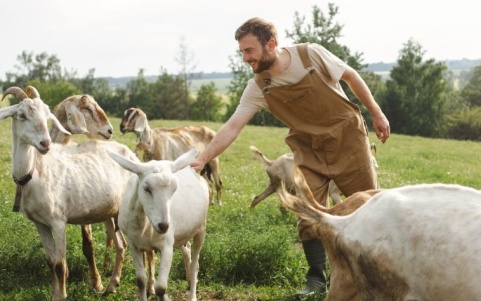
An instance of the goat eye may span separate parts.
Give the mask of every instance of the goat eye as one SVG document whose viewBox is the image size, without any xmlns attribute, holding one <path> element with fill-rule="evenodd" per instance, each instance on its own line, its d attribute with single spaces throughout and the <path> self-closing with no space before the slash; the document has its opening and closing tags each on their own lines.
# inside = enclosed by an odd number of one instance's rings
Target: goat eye
<svg viewBox="0 0 481 301">
<path fill-rule="evenodd" d="M 144 191 L 150 194 L 151 192 L 151 191 L 149 187 L 145 186 L 144 189 Z"/>
<path fill-rule="evenodd" d="M 18 116 L 19 119 L 27 119 L 25 114 L 24 113 L 20 113 Z"/>
</svg>

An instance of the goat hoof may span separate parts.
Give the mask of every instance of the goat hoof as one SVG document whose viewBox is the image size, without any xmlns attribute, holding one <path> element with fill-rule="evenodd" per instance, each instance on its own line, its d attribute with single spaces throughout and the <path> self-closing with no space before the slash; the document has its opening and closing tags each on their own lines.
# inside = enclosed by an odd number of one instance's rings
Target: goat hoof
<svg viewBox="0 0 481 301">
<path fill-rule="evenodd" d="M 109 285 L 102 294 L 103 297 L 104 295 L 104 297 L 109 295 L 112 294 L 116 293 L 116 288 L 112 286 Z"/>
</svg>

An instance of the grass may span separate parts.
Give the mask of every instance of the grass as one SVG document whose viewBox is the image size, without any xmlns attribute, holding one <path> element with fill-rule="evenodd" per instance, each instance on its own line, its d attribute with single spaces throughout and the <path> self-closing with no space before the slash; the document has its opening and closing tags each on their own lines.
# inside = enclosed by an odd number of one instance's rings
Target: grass
<svg viewBox="0 0 481 301">
<path fill-rule="evenodd" d="M 235 142 L 220 156 L 224 206 L 209 208 L 207 236 L 201 253 L 198 292 L 198 300 L 284 300 L 303 286 L 307 268 L 295 225 L 296 217 L 291 213 L 284 215 L 279 212 L 277 196 L 272 195 L 252 210 L 248 208 L 254 196 L 262 191 L 268 184 L 268 178 L 261 165 L 250 152 L 249 146 L 254 145 L 272 159 L 289 151 L 283 140 L 287 132 L 286 128 L 247 126 Z M 50 272 L 46 264 L 45 253 L 33 224 L 23 214 L 12 212 L 15 188 L 11 177 L 11 129 L 9 120 L 3 120 L 0 129 L 0 229 L 0 300 L 49 300 L 51 291 Z M 384 146 L 377 141 L 380 184 L 385 189 L 409 184 L 438 182 L 454 183 L 481 188 L 481 169 L 478 162 L 481 151 L 481 144 L 476 142 L 432 139 L 399 135 L 393 135 Z M 120 286 L 115 294 L 104 298 L 89 289 L 87 264 L 82 254 L 80 227 L 70 224 L 67 229 L 67 260 L 69 267 L 67 286 L 68 300 L 136 300 L 135 275 L 131 255 L 127 252 Z M 113 251 L 105 247 L 105 233 L 103 224 L 93 225 L 97 263 L 102 272 L 104 286 L 106 285 L 114 256 Z M 170 276 L 168 292 L 173 301 L 186 299 L 187 287 L 180 252 L 176 252 Z M 127 145 L 133 149 L 136 140 L 133 134 L 119 135 L 119 119 L 112 118 L 115 131 L 114 139 Z M 173 126 L 195 122 L 164 121 L 150 121 L 151 126 Z M 217 131 L 221 123 L 203 123 Z M 101 268 L 105 257 L 110 258 L 108 268 Z M 322 300 L 324 296 L 316 295 L 304 300 Z"/>
</svg>

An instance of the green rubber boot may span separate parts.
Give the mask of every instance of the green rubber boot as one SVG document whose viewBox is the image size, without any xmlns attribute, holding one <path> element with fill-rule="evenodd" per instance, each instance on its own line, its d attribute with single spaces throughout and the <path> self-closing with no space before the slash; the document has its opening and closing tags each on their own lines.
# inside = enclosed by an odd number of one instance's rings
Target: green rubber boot
<svg viewBox="0 0 481 301">
<path fill-rule="evenodd" d="M 306 296 L 312 294 L 316 292 L 324 293 L 326 290 L 326 255 L 324 247 L 320 240 L 314 239 L 315 240 L 302 241 L 303 248 L 309 267 L 306 280 L 306 287 L 302 290 L 296 293 L 294 297 L 299 297 Z"/>
</svg>

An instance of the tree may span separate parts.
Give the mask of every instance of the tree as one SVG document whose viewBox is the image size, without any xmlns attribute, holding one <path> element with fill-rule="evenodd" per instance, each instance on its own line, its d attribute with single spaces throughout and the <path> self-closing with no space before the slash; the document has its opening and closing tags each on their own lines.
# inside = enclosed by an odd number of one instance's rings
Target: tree
<svg viewBox="0 0 481 301">
<path fill-rule="evenodd" d="M 194 120 L 211 121 L 221 121 L 220 111 L 223 107 L 222 98 L 217 92 L 214 81 L 210 83 L 206 85 L 201 85 L 198 92 L 196 101 L 191 105 L 191 112 L 190 119 Z"/>
<path fill-rule="evenodd" d="M 11 86 L 25 87 L 28 81 L 36 80 L 39 82 L 46 82 L 48 81 L 53 82 L 66 79 L 71 76 L 67 71 L 62 71 L 59 60 L 56 55 L 50 55 L 45 52 L 36 55 L 32 52 L 23 51 L 17 58 L 18 64 L 15 65 L 16 72 L 6 72 L 6 80 L 0 83 L 4 89 Z"/>
<path fill-rule="evenodd" d="M 146 112 L 150 112 L 149 109 L 154 106 L 149 103 L 151 103 L 149 87 L 149 83 L 145 77 L 143 69 L 140 69 L 138 73 L 136 78 L 128 82 L 125 89 L 128 96 L 128 107 L 138 107 Z"/>
<path fill-rule="evenodd" d="M 234 113 L 237 106 L 249 79 L 253 77 L 253 73 L 249 65 L 243 62 L 242 58 L 242 54 L 240 52 L 236 52 L 235 56 L 230 56 L 229 59 L 230 63 L 229 64 L 233 77 L 228 88 L 228 92 L 229 102 L 224 118 L 226 120 Z"/>
<path fill-rule="evenodd" d="M 432 59 L 423 62 L 423 58 L 424 52 L 420 44 L 410 39 L 404 46 L 400 53 L 397 64 L 391 71 L 390 75 L 391 79 L 386 82 L 386 90 L 385 103 L 383 110 L 390 122 L 392 132 L 410 135 L 418 135 L 428 137 L 435 137 L 439 135 L 441 128 L 444 115 L 444 109 L 446 101 L 447 84 L 444 78 L 443 74 L 447 68 L 444 63 L 437 63 Z"/>
<path fill-rule="evenodd" d="M 59 103 L 68 97 L 73 95 L 80 94 L 80 91 L 73 85 L 71 83 L 64 80 L 50 81 L 46 81 L 32 80 L 25 83 L 25 86 L 31 85 L 37 89 L 39 93 L 42 100 L 52 109 Z"/>
<path fill-rule="evenodd" d="M 152 106 L 148 107 L 152 119 L 166 119 L 185 120 L 190 118 L 190 105 L 192 101 L 189 92 L 185 90 L 185 82 L 182 76 L 171 76 L 164 69 L 155 82 L 151 84 L 149 94 Z"/>
<path fill-rule="evenodd" d="M 178 57 L 177 55 L 176 60 L 181 67 L 179 74 L 182 78 L 184 83 L 184 87 L 187 93 L 189 93 L 190 85 L 190 80 L 194 77 L 196 66 L 195 61 L 195 56 L 193 52 L 189 51 L 186 41 L 183 35 L 180 40 Z"/>
<path fill-rule="evenodd" d="M 112 96 L 113 92 L 111 88 L 107 79 L 103 78 L 95 78 L 95 69 L 90 69 L 88 73 L 85 77 L 81 78 L 74 78 L 69 81 L 76 86 L 80 90 L 82 94 L 87 94 L 91 95 L 104 110 L 109 110 L 113 108 L 111 101 Z M 113 113 L 116 111 L 109 111 Z"/>
<path fill-rule="evenodd" d="M 318 6 L 313 6 L 312 15 L 312 24 L 305 24 L 306 20 L 305 16 L 301 17 L 297 11 L 295 13 L 294 29 L 291 31 L 286 30 L 286 37 L 293 39 L 294 43 L 303 43 L 307 42 L 320 44 L 349 65 L 356 70 L 360 70 L 367 66 L 362 63 L 362 53 L 354 53 L 353 55 L 348 47 L 339 43 L 338 40 L 342 35 L 342 30 L 344 26 L 339 24 L 335 19 L 338 14 L 339 9 L 334 3 L 328 3 L 328 15 L 324 14 Z"/>
<path fill-rule="evenodd" d="M 464 87 L 461 92 L 461 96 L 464 101 L 472 107 L 477 107 L 481 106 L 481 65 L 474 68 L 470 79 Z"/>
</svg>

